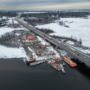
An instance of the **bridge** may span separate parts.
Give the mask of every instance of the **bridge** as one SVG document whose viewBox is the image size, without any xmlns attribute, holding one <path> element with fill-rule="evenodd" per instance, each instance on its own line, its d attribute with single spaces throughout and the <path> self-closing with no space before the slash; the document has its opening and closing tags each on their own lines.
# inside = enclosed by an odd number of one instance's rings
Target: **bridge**
<svg viewBox="0 0 90 90">
<path fill-rule="evenodd" d="M 72 46 L 68 44 L 62 43 L 58 41 L 52 37 L 48 36 L 50 35 L 45 34 L 45 38 L 46 40 L 50 42 L 50 43 L 54 45 L 58 48 L 65 50 L 67 53 L 68 51 L 68 55 L 72 58 L 78 59 L 79 61 L 83 63 L 87 66 L 90 67 L 90 56 L 86 54 Z M 32 31 L 41 37 L 43 37 L 43 35 L 44 33 L 40 31 L 34 27 L 30 25 L 28 25 L 28 24 L 23 22 L 23 21 L 19 19 L 21 14 L 19 14 L 16 19 L 18 22 L 20 24 L 27 28 L 28 30 Z M 53 39 L 50 39 L 51 38 Z M 74 54 L 73 55 L 73 53 L 74 53 Z"/>
</svg>

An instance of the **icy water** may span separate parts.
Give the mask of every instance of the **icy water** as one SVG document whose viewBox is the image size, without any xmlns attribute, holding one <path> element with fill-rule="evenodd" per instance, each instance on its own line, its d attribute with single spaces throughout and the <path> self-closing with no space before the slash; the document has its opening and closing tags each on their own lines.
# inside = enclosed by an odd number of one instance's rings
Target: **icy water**
<svg viewBox="0 0 90 90">
<path fill-rule="evenodd" d="M 0 59 L 0 90 L 90 90 L 90 70 L 89 70 L 82 65 L 81 65 L 76 68 L 71 68 L 70 66 L 66 65 L 65 68 L 66 74 L 61 73 L 63 72 L 58 72 L 54 70 L 51 66 L 46 63 L 32 67 L 25 65 L 25 63 L 21 60 L 23 59 Z"/>
</svg>

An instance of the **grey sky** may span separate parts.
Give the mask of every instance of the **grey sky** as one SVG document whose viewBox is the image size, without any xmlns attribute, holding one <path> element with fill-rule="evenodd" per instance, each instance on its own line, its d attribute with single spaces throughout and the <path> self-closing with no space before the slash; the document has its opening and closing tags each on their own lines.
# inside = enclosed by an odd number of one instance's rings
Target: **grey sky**
<svg viewBox="0 0 90 90">
<path fill-rule="evenodd" d="M 56 10 L 59 9 L 57 10 L 62 9 L 90 9 L 90 0 L 0 0 L 0 9 L 3 10 Z"/>
</svg>

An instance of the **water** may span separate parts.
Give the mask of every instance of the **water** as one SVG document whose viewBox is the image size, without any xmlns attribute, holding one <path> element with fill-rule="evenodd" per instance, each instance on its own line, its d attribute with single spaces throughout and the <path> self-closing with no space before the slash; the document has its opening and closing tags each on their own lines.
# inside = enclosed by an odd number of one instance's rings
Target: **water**
<svg viewBox="0 0 90 90">
<path fill-rule="evenodd" d="M 0 90 L 58 90 L 56 89 L 61 90 L 90 90 L 90 70 L 89 70 L 82 65 L 82 64 L 76 68 L 71 68 L 70 66 L 66 65 L 65 68 L 66 74 L 64 74 L 60 71 L 61 72 L 58 72 L 51 67 L 51 66 L 46 63 L 32 67 L 25 65 L 25 63 L 21 60 L 23 59 L 0 59 Z"/>
</svg>

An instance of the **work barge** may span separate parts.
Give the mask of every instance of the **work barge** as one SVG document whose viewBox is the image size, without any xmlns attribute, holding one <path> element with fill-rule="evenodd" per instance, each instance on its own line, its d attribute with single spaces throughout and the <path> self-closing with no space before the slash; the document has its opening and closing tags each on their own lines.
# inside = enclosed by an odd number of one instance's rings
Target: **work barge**
<svg viewBox="0 0 90 90">
<path fill-rule="evenodd" d="M 16 38 L 20 40 L 18 40 L 20 44 L 23 48 L 22 50 L 25 52 L 26 56 L 26 57 L 23 58 L 23 60 L 26 64 L 32 66 L 30 67 L 34 66 L 39 65 L 46 62 L 57 71 L 63 71 L 61 72 L 65 73 L 64 66 L 66 65 L 65 62 L 68 63 L 71 67 L 75 67 L 70 64 L 71 62 L 66 62 L 68 61 L 65 59 L 65 56 L 61 55 L 58 51 L 54 49 L 54 47 L 49 44 L 51 43 L 48 43 L 45 39 L 45 37 L 41 38 L 41 37 L 35 35 L 33 32 L 29 31 L 23 31 L 20 36 L 19 36 Z M 72 62 L 72 64 L 73 62 L 72 60 Z"/>
</svg>

